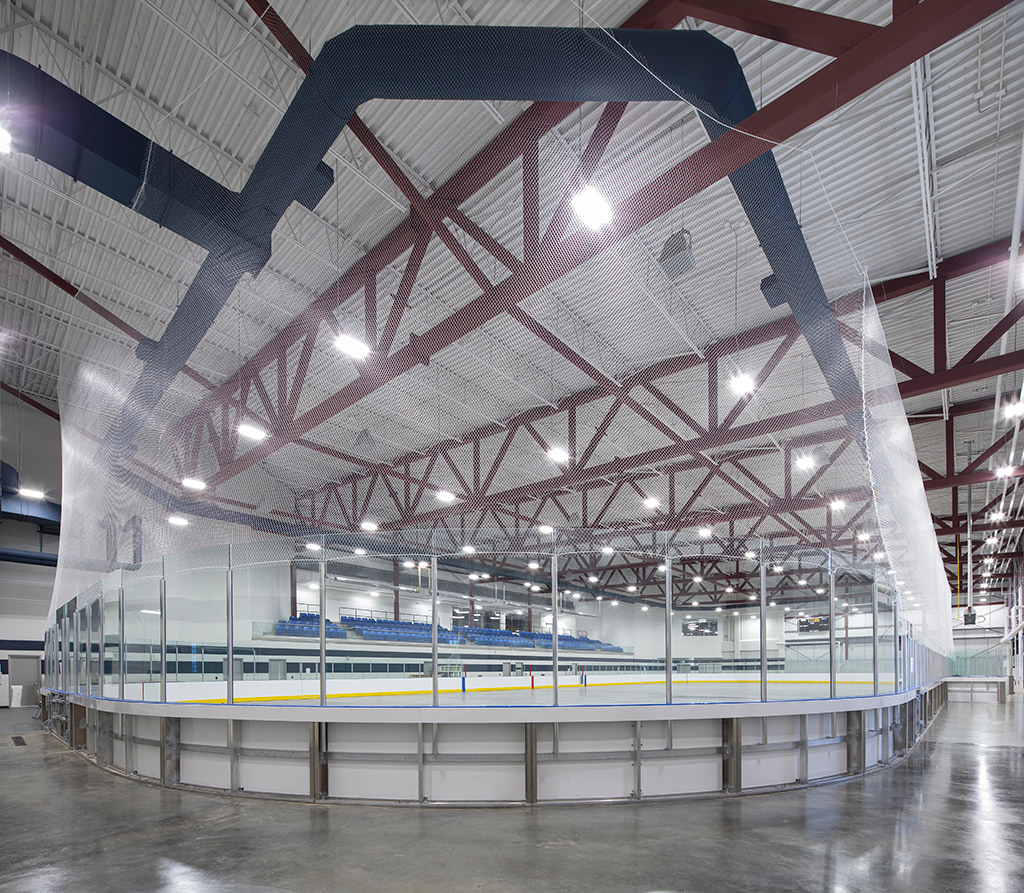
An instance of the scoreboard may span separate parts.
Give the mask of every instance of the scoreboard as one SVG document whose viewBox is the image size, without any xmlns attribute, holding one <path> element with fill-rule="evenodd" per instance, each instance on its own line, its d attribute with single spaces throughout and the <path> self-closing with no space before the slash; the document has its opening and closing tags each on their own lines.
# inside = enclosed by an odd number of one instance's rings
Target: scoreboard
<svg viewBox="0 0 1024 893">
<path fill-rule="evenodd" d="M 685 636 L 716 636 L 718 632 L 718 620 L 703 620 L 692 620 L 684 621 L 682 625 L 682 634 Z"/>
<path fill-rule="evenodd" d="M 829 631 L 830 627 L 830 619 L 828 615 L 822 616 L 802 618 L 798 618 L 798 632 L 810 632 Z"/>
</svg>

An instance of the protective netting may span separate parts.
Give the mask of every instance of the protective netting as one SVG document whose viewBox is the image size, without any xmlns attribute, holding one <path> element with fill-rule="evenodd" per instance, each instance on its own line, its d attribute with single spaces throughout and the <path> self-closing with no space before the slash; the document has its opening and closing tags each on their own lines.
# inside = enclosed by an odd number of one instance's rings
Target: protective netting
<svg viewBox="0 0 1024 893">
<path fill-rule="evenodd" d="M 400 622 L 403 585 L 420 592 L 421 564 L 436 555 L 450 564 L 445 596 L 449 634 L 474 624 L 466 598 L 492 600 L 490 620 L 517 634 L 552 552 L 560 554 L 565 615 L 591 638 L 628 648 L 633 660 L 664 660 L 664 570 L 666 559 L 674 565 L 672 606 L 693 624 L 722 614 L 718 637 L 737 666 L 755 651 L 761 633 L 747 635 L 767 567 L 773 653 L 800 666 L 821 627 L 804 629 L 796 618 L 826 617 L 863 647 L 873 591 L 912 622 L 914 637 L 938 652 L 949 648 L 949 595 L 917 469 L 914 448 L 864 273 L 836 218 L 805 228 L 802 189 L 825 190 L 805 154 L 753 150 L 728 128 L 755 107 L 731 50 L 704 34 L 664 33 L 656 38 L 561 30 L 543 38 L 560 49 L 524 84 L 531 34 L 488 32 L 467 49 L 447 29 L 410 29 L 398 40 L 386 28 L 348 35 L 318 62 L 238 194 L 219 186 L 151 143 L 123 221 L 141 231 L 156 220 L 208 253 L 197 266 L 195 252 L 125 272 L 124 288 L 147 294 L 155 311 L 139 349 L 100 338 L 62 369 L 64 524 L 53 610 L 80 593 L 88 600 L 145 580 L 178 581 L 191 618 L 223 615 L 191 595 L 186 575 L 238 566 L 238 549 L 274 571 L 253 587 L 245 647 L 303 616 L 303 574 L 332 578 L 331 620 L 377 610 Z M 546 100 L 532 105 L 491 144 L 459 142 L 460 123 L 490 101 Z M 337 46 L 363 48 L 361 67 L 374 67 L 351 97 L 329 92 L 344 81 Z M 320 161 L 349 151 L 353 133 L 380 165 L 356 175 Z M 744 166 L 701 151 L 711 133 L 757 158 Z M 464 166 L 415 151 L 439 126 Z M 369 97 L 407 95 L 395 72 L 405 65 L 422 81 L 430 103 Z M 665 66 L 676 34 L 701 58 L 705 71 Z M 483 81 L 469 63 L 499 57 Z M 394 134 L 386 150 L 374 131 Z"/>
</svg>

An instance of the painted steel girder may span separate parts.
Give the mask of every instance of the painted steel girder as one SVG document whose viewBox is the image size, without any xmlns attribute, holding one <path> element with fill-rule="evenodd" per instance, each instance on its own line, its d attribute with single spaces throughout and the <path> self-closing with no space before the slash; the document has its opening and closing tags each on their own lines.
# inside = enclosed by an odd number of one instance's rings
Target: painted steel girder
<svg viewBox="0 0 1024 893">
<path fill-rule="evenodd" d="M 558 264 L 538 264 L 525 283 L 521 278 L 513 285 L 508 277 L 420 336 L 415 346 L 407 345 L 363 375 L 218 472 L 211 483 L 223 483 L 281 447 L 308 433 L 313 427 L 427 360 L 435 353 L 502 313 L 512 304 L 552 282 L 714 182 L 761 154 L 765 144 L 745 134 L 732 130 L 649 184 L 615 209 L 616 224 L 608 233 L 581 244 Z M 748 131 L 782 142 L 1007 4 L 1007 0 L 991 0 L 965 5 L 949 0 L 925 0 L 763 109 L 753 114 L 743 125 Z"/>
</svg>

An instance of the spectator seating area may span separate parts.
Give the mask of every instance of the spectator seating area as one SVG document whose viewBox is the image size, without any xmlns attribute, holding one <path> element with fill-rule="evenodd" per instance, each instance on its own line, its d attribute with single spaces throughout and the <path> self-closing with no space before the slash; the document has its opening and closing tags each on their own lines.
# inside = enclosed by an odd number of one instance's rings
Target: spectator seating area
<svg viewBox="0 0 1024 893">
<path fill-rule="evenodd" d="M 319 613 L 301 613 L 286 620 L 278 621 L 275 626 L 275 635 L 290 636 L 319 637 L 320 617 Z M 328 638 L 346 638 L 347 634 L 344 629 L 327 618 L 326 623 L 326 634 Z"/>
<path fill-rule="evenodd" d="M 338 624 L 328 619 L 326 623 L 327 637 L 332 638 L 346 638 L 352 633 L 366 640 L 413 643 L 431 643 L 431 624 L 363 617 L 341 616 Z M 451 629 L 438 627 L 438 643 L 453 645 L 468 644 L 495 647 L 530 648 L 552 648 L 552 636 L 550 632 L 516 632 L 491 628 L 453 625 Z M 300 613 L 299 615 L 276 623 L 275 635 L 318 637 L 320 619 L 318 613 Z M 622 652 L 623 648 L 586 637 L 561 634 L 558 638 L 559 649 L 567 650 L 599 652 Z"/>
<path fill-rule="evenodd" d="M 366 639 L 374 640 L 419 643 L 430 643 L 432 636 L 430 624 L 361 617 L 343 616 L 338 619 L 342 625 Z M 445 644 L 460 644 L 464 641 L 456 634 L 444 627 L 438 627 L 438 642 Z"/>
</svg>

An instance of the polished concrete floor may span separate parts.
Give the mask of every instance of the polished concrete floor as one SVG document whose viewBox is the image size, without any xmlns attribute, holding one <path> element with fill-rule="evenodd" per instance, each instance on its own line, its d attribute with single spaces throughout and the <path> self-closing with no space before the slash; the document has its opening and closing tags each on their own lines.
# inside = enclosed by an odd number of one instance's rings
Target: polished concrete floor
<svg viewBox="0 0 1024 893">
<path fill-rule="evenodd" d="M 266 801 L 242 801 L 214 795 L 162 790 L 105 774 L 64 748 L 31 721 L 31 710 L 0 710 L 0 892 L 45 891 L 142 891 L 239 893 L 243 891 L 588 891 L 843 891 L 977 891 L 1011 893 L 1024 890 L 1024 706 L 1019 695 L 1005 705 L 949 704 L 908 761 L 892 770 L 846 783 L 800 791 L 723 800 L 594 807 L 479 809 L 322 806 Z M 28 746 L 15 747 L 10 736 L 22 735 Z"/>
</svg>

